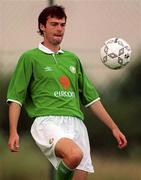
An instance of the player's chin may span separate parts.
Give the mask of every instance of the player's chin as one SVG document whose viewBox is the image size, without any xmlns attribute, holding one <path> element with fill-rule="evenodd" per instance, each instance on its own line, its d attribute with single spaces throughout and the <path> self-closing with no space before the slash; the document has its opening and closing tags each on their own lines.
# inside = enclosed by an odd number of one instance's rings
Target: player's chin
<svg viewBox="0 0 141 180">
<path fill-rule="evenodd" d="M 57 36 L 55 37 L 54 38 L 54 43 L 59 44 L 62 42 L 63 37 L 61 36 Z"/>
</svg>

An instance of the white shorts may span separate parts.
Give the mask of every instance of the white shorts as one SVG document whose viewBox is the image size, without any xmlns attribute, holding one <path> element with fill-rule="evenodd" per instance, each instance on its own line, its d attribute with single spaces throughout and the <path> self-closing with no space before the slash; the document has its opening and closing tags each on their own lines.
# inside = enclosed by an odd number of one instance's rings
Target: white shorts
<svg viewBox="0 0 141 180">
<path fill-rule="evenodd" d="M 90 154 L 90 148 L 88 135 L 87 130 L 82 120 L 79 119 L 75 117 L 61 116 L 46 116 L 42 117 L 37 117 L 33 123 L 31 128 L 31 132 L 32 136 L 36 143 L 55 168 L 56 170 L 61 160 L 61 159 L 56 156 L 54 150 L 54 148 L 59 139 L 66 137 L 71 139 L 80 147 L 83 152 L 83 158 L 80 163 L 76 169 L 77 169 L 92 173 L 94 171 Z"/>
</svg>

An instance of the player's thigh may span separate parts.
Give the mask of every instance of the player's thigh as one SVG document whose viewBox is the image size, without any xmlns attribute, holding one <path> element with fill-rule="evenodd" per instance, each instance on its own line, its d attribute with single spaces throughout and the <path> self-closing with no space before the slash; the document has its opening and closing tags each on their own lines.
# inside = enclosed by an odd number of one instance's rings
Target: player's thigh
<svg viewBox="0 0 141 180">
<path fill-rule="evenodd" d="M 89 173 L 81 170 L 75 170 L 74 176 L 73 176 L 72 180 L 87 180 L 88 174 Z"/>
<path fill-rule="evenodd" d="M 61 158 L 67 158 L 75 156 L 83 156 L 82 150 L 80 148 L 72 139 L 67 138 L 63 137 L 65 138 L 61 138 L 57 143 L 56 142 L 55 149 L 54 148 L 56 156 L 60 157 Z"/>
</svg>

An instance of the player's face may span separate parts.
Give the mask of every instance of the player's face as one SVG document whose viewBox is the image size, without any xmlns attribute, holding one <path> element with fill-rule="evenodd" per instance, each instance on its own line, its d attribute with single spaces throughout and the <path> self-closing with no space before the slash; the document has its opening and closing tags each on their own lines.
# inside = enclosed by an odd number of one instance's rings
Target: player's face
<svg viewBox="0 0 141 180">
<path fill-rule="evenodd" d="M 66 22 L 65 19 L 66 18 L 60 19 L 48 17 L 48 19 L 46 25 L 47 26 L 42 26 L 42 28 L 44 35 L 44 40 L 49 43 L 55 46 L 60 44 L 62 41 L 65 29 Z"/>
</svg>

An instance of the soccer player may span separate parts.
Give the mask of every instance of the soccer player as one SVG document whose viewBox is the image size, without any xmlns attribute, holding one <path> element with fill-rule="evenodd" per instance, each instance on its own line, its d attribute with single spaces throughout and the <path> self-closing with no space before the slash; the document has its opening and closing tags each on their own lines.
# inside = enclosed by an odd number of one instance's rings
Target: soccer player
<svg viewBox="0 0 141 180">
<path fill-rule="evenodd" d="M 84 117 L 82 112 L 80 109 L 80 100 L 84 106 L 91 109 L 96 114 L 98 118 L 110 128 L 113 135 L 117 141 L 119 148 L 124 148 L 127 144 L 126 138 L 106 111 L 101 102 L 97 91 L 85 74 L 79 58 L 74 54 L 68 51 L 61 49 L 60 45 L 64 35 L 67 17 L 63 7 L 58 5 L 45 8 L 40 14 L 38 20 L 39 33 L 43 36 L 43 42 L 39 44 L 38 48 L 33 49 L 23 53 L 19 60 L 15 71 L 10 82 L 8 90 L 7 101 L 9 104 L 9 122 L 10 132 L 8 145 L 10 150 L 13 152 L 19 152 L 19 136 L 17 132 L 17 126 L 22 106 L 24 105 L 30 117 L 34 117 L 35 119 L 31 128 L 31 133 L 36 143 L 52 164 L 57 171 L 56 180 L 67 180 L 71 179 L 76 180 L 86 180 L 88 173 L 92 173 L 94 171 L 91 159 L 89 141 L 86 127 L 83 122 Z"/>
</svg>

